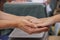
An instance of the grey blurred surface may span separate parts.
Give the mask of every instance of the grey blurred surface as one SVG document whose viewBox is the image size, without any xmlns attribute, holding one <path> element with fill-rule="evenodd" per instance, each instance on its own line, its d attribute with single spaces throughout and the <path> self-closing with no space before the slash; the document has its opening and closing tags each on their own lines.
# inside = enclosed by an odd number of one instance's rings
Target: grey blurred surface
<svg viewBox="0 0 60 40">
<path fill-rule="evenodd" d="M 31 34 L 31 35 L 19 29 L 15 28 L 13 32 L 11 33 L 9 37 L 16 38 L 42 38 L 43 37 L 45 33 L 44 32 L 36 34 Z"/>
</svg>

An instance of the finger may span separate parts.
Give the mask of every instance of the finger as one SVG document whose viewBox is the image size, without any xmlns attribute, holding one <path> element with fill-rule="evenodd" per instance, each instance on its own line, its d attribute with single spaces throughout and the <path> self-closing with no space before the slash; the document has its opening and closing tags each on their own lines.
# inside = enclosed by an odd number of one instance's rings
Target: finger
<svg viewBox="0 0 60 40">
<path fill-rule="evenodd" d="M 18 28 L 22 30 L 25 32 L 29 33 L 28 30 L 29 28 L 27 26 L 23 26 Z"/>
<path fill-rule="evenodd" d="M 36 17 L 30 16 L 26 16 L 26 18 L 34 19 L 38 19 Z"/>
<path fill-rule="evenodd" d="M 39 20 L 37 19 L 31 19 L 30 21 L 33 23 L 38 24 L 39 22 Z"/>
<path fill-rule="evenodd" d="M 28 33 L 29 34 L 33 33 L 32 32 L 32 28 L 27 26 L 25 26 L 21 29 L 24 31 Z"/>
<path fill-rule="evenodd" d="M 36 25 L 39 27 L 48 27 L 49 25 L 45 23 L 41 23 Z"/>
<path fill-rule="evenodd" d="M 25 25 L 31 27 L 35 28 L 38 27 L 34 24 L 28 21 L 25 21 Z"/>
<path fill-rule="evenodd" d="M 41 26 L 41 24 L 36 24 L 37 28 L 42 28 L 46 26 Z"/>
<path fill-rule="evenodd" d="M 29 16 L 25 17 L 25 19 L 31 22 L 34 22 L 38 20 L 38 18 L 34 17 Z"/>
<path fill-rule="evenodd" d="M 30 19 L 36 19 L 36 18 L 31 16 L 27 16 L 24 18 L 30 21 Z"/>
<path fill-rule="evenodd" d="M 49 29 L 46 27 L 43 28 L 38 28 L 34 29 L 32 33 L 38 33 L 39 32 L 40 33 L 45 31 Z"/>
<path fill-rule="evenodd" d="M 33 24 L 28 24 L 30 25 L 25 25 L 32 28 L 37 28 L 37 25 Z"/>
</svg>

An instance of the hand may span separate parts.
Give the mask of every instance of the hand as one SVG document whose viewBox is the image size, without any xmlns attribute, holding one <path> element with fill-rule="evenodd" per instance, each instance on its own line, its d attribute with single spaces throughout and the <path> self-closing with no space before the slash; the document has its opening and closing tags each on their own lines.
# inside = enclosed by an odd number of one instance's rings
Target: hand
<svg viewBox="0 0 60 40">
<path fill-rule="evenodd" d="M 49 26 L 53 24 L 54 24 L 54 19 L 51 17 L 45 18 L 41 18 L 39 19 L 31 16 L 27 16 L 26 18 L 33 23 L 37 25 L 37 27 L 44 27 Z"/>
<path fill-rule="evenodd" d="M 36 23 L 39 23 L 40 19 L 39 21 L 38 18 L 31 16 L 27 16 L 24 18 L 32 23 L 34 23 L 36 26 L 37 27 Z"/>
<path fill-rule="evenodd" d="M 24 18 L 20 20 L 22 21 L 18 24 L 18 28 L 19 28 L 26 32 L 30 34 L 34 33 L 38 33 L 39 31 L 39 33 L 45 31 L 49 30 L 48 29 L 47 27 L 41 28 L 34 28 L 35 25 L 32 23 L 28 21 Z"/>
<path fill-rule="evenodd" d="M 25 20 L 26 19 L 31 22 L 33 22 L 37 20 L 38 20 L 38 18 L 31 16 L 25 16 Z"/>
<path fill-rule="evenodd" d="M 49 18 L 44 18 L 38 19 L 40 20 L 38 25 L 37 23 L 38 26 L 47 27 L 53 24 L 54 24 L 54 19 L 51 17 L 47 17 Z"/>
<path fill-rule="evenodd" d="M 34 27 L 35 29 L 36 25 L 33 23 L 32 23 L 24 18 L 25 17 L 21 17 L 17 20 L 19 21 L 17 21 L 20 26 L 25 26 Z"/>
<path fill-rule="evenodd" d="M 48 27 L 40 28 L 33 28 L 29 26 L 21 26 L 23 27 L 19 26 L 20 29 L 28 33 L 28 34 L 39 33 L 43 32 L 48 31 Z"/>
</svg>

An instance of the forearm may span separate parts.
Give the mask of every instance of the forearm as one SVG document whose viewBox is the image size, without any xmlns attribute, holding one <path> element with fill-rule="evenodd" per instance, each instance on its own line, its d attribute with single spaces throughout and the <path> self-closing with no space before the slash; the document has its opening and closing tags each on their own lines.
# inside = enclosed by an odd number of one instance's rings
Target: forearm
<svg viewBox="0 0 60 40">
<path fill-rule="evenodd" d="M 60 22 L 60 14 L 56 15 L 51 18 L 54 19 L 55 22 Z"/>
<path fill-rule="evenodd" d="M 16 27 L 18 23 L 16 21 L 4 20 L 0 20 L 0 29 L 5 28 L 15 28 Z"/>
<path fill-rule="evenodd" d="M 23 16 L 18 16 L 10 14 L 0 11 L 0 19 L 5 20 L 16 20 L 20 18 L 21 17 Z"/>
<path fill-rule="evenodd" d="M 43 18 L 38 19 L 41 21 L 39 22 L 46 23 L 42 25 L 47 25 L 45 24 L 49 25 L 59 22 L 60 22 L 60 14 L 56 15 L 51 17 Z"/>
</svg>

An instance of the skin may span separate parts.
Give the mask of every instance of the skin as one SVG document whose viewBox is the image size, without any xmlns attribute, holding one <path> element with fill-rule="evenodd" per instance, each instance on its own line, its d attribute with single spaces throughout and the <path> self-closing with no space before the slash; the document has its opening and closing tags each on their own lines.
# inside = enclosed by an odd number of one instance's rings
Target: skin
<svg viewBox="0 0 60 40">
<path fill-rule="evenodd" d="M 57 22 L 60 22 L 60 14 L 50 17 L 37 19 L 37 18 L 29 16 L 30 19 L 28 20 L 31 21 L 33 24 L 34 22 L 37 26 L 38 27 L 47 27 Z M 28 19 L 27 17 L 26 19 Z"/>
<path fill-rule="evenodd" d="M 48 26 L 58 22 L 60 22 L 60 14 L 50 17 L 41 19 L 43 20 L 39 19 L 40 20 L 41 20 L 39 27 L 40 26 Z"/>
<path fill-rule="evenodd" d="M 31 21 L 28 20 L 29 17 L 25 16 L 18 16 L 10 14 L 0 11 L 0 29 L 11 28 L 18 28 L 30 34 L 35 33 L 39 33 L 44 31 L 44 32 L 48 30 L 48 27 L 38 28 L 36 28 L 37 25 L 36 24 L 31 22 Z"/>
</svg>

